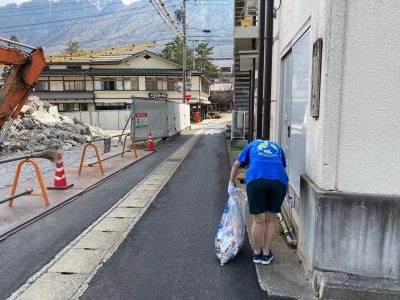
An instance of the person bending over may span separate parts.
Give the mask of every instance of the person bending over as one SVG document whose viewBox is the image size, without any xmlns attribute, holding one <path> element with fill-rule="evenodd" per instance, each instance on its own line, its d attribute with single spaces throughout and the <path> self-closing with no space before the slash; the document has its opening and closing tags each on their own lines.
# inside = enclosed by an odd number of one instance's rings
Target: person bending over
<svg viewBox="0 0 400 300">
<path fill-rule="evenodd" d="M 253 263 L 270 264 L 274 257 L 271 249 L 271 245 L 275 235 L 276 227 L 276 214 L 281 211 L 281 206 L 287 192 L 288 181 L 288 177 L 285 170 L 286 166 L 286 161 L 285 154 L 281 147 L 278 143 L 267 140 L 257 139 L 246 146 L 242 151 L 233 165 L 231 171 L 228 189 L 229 196 L 233 197 L 236 191 L 235 182 L 239 167 L 244 167 L 248 165 L 245 181 L 248 199 L 249 211 L 253 218 L 251 231 L 251 235 L 253 243 Z"/>
</svg>

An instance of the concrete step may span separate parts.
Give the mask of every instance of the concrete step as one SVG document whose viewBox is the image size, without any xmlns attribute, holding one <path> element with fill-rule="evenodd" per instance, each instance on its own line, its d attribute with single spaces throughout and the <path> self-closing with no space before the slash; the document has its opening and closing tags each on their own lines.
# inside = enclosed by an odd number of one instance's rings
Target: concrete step
<svg viewBox="0 0 400 300">
<path fill-rule="evenodd" d="M 400 300 L 400 283 L 399 281 L 361 276 L 352 275 L 343 273 L 323 272 L 314 272 L 317 288 L 319 291 L 319 299 L 324 299 L 346 300 L 350 299 L 355 300 Z"/>
</svg>

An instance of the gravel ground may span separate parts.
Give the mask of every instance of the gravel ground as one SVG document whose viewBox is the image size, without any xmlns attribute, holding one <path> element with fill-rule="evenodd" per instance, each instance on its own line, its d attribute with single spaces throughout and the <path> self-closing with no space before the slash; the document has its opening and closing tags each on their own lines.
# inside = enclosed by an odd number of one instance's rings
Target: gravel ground
<svg viewBox="0 0 400 300">
<path fill-rule="evenodd" d="M 18 161 L 14 161 L 4 164 L 0 164 L 0 188 L 6 186 L 11 186 L 13 182 Z M 64 166 L 69 166 L 80 162 L 83 146 L 83 144 L 79 144 L 66 151 L 62 151 L 62 155 Z M 36 177 L 36 173 L 33 167 L 29 164 L 25 164 L 22 168 L 20 176 L 20 182 Z M 51 172 L 54 172 L 55 164 L 45 159 L 35 159 L 39 166 L 41 173 L 44 174 Z M 114 138 L 112 142 L 111 152 L 116 152 L 121 151 L 122 147 L 121 145 L 117 146 L 118 138 Z M 0 160 L 5 160 L 11 158 L 22 156 L 25 154 L 21 153 L 15 153 L 15 154 L 4 156 L 0 156 Z M 95 154 L 94 150 L 90 147 L 88 147 L 86 153 L 86 159 L 93 158 Z M 103 153 L 103 142 L 96 142 L 101 156 Z"/>
</svg>

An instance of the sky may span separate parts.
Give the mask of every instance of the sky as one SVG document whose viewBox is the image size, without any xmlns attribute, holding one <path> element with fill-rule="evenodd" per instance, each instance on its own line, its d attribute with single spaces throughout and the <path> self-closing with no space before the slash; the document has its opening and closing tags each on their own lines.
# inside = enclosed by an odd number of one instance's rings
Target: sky
<svg viewBox="0 0 400 300">
<path fill-rule="evenodd" d="M 29 2 L 31 0 L 0 0 L 0 6 L 4 6 L 8 4 L 13 3 L 20 4 L 25 2 Z M 123 0 L 121 1 L 125 4 L 129 4 L 138 0 Z"/>
</svg>

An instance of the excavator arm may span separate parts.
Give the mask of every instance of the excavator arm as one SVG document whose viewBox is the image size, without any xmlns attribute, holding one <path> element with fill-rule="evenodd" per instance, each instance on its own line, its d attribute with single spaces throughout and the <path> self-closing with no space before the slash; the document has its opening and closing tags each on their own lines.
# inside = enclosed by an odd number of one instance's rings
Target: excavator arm
<svg viewBox="0 0 400 300">
<path fill-rule="evenodd" d="M 0 135 L 0 145 L 13 121 L 13 120 L 17 118 L 31 91 L 36 85 L 39 76 L 46 63 L 43 51 L 41 48 L 36 48 L 9 40 L 0 37 L 0 42 L 16 45 L 17 47 L 4 46 L 0 45 L 0 64 L 13 66 L 9 73 L 0 93 L 0 130 L 7 121 L 8 125 Z M 20 48 L 27 48 L 33 50 L 29 53 L 22 50 Z"/>
</svg>

